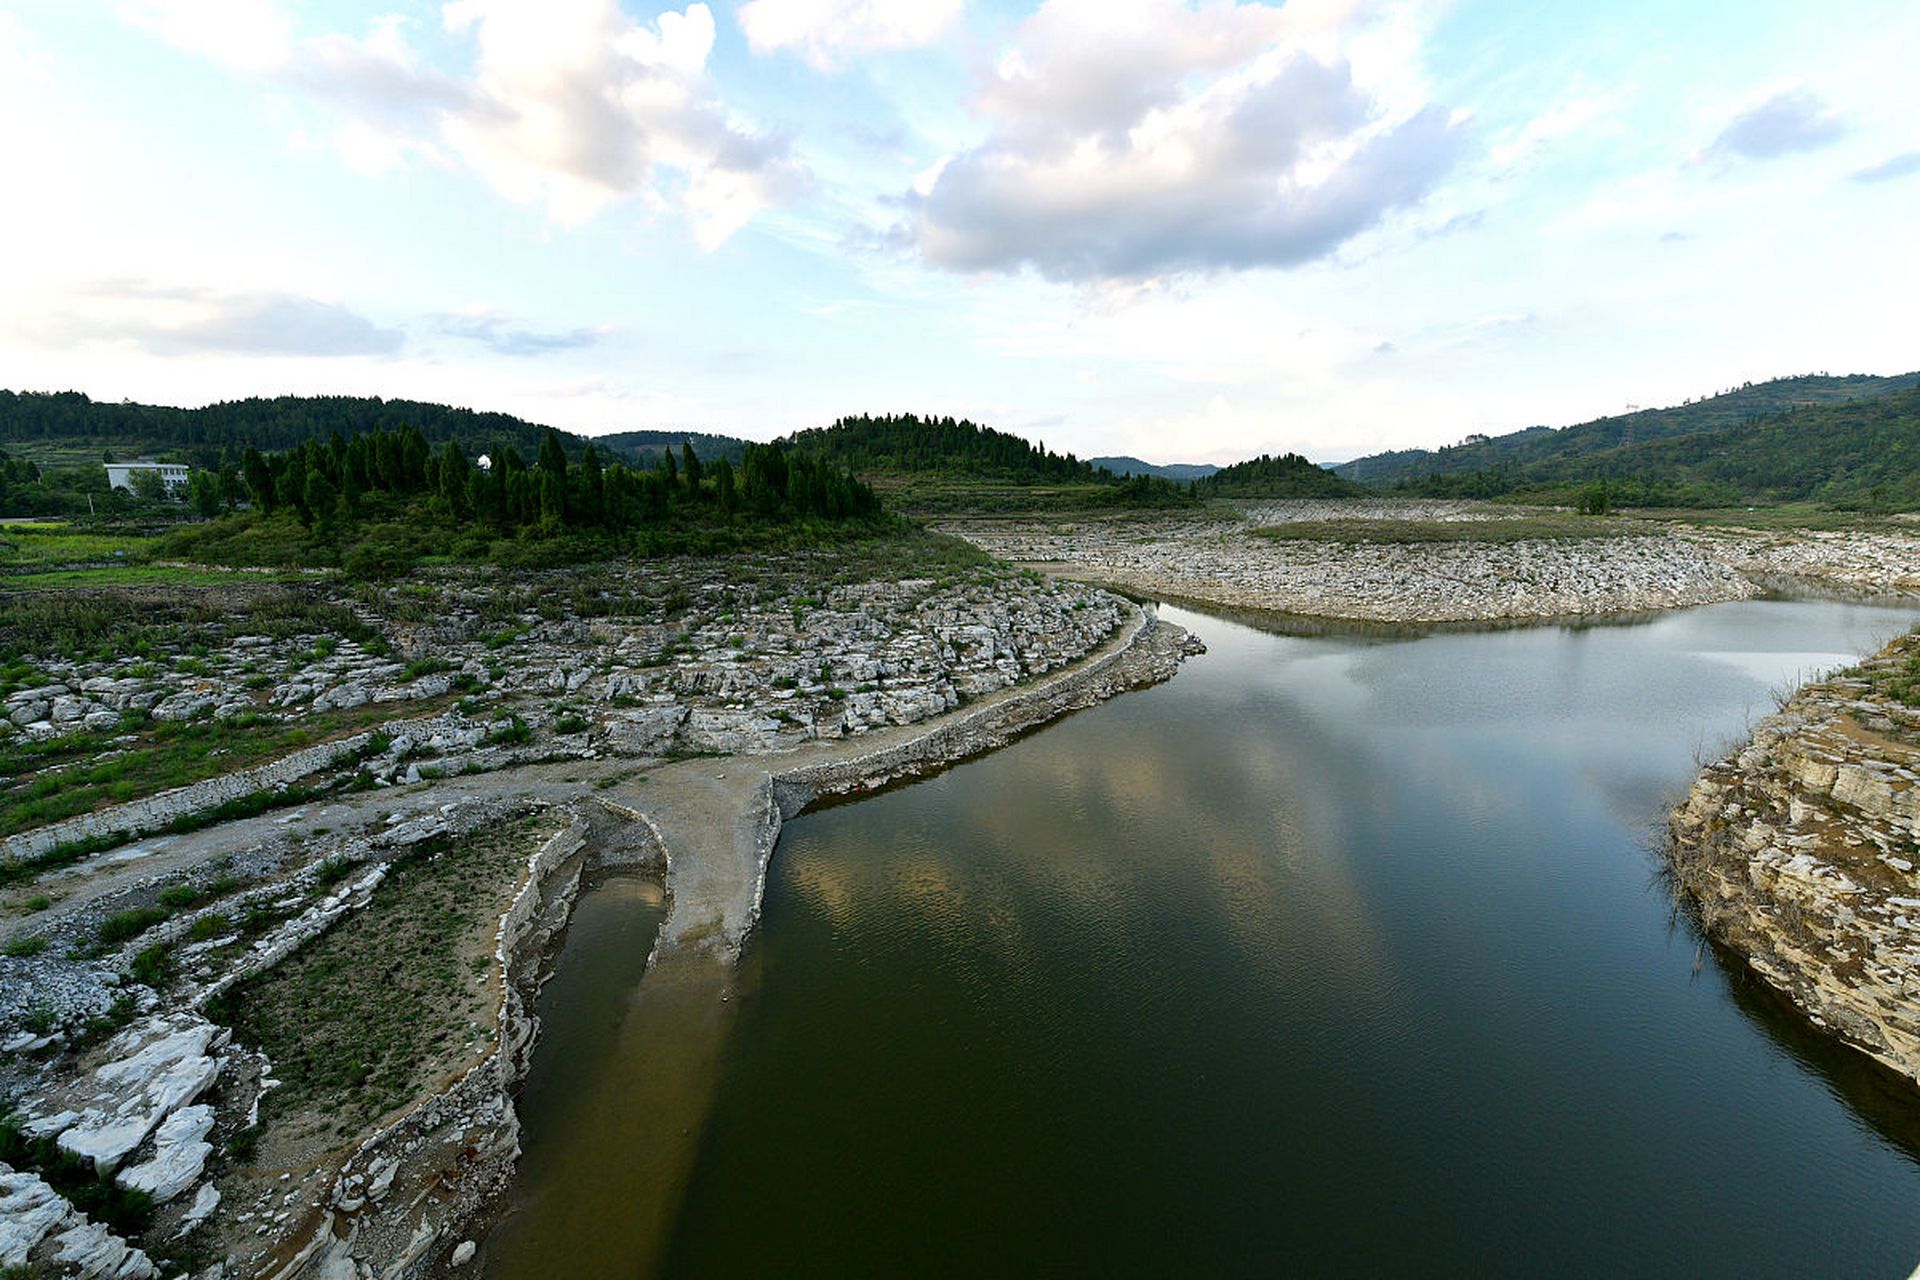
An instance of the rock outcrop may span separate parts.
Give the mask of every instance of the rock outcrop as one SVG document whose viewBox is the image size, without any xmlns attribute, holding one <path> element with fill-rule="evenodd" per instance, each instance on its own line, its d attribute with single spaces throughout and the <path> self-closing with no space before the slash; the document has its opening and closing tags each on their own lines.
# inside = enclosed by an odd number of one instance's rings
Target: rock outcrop
<svg viewBox="0 0 1920 1280">
<path fill-rule="evenodd" d="M 1743 956 L 1750 968 L 1824 1029 L 1920 1085 L 1920 775 L 1920 709 L 1903 701 L 1912 662 L 1920 661 L 1920 638 L 1908 635 L 1858 667 L 1806 686 L 1756 728 L 1749 742 L 1732 756 L 1706 768 L 1670 821 L 1669 854 L 1677 891 L 1694 907 L 1705 930 Z"/>
</svg>

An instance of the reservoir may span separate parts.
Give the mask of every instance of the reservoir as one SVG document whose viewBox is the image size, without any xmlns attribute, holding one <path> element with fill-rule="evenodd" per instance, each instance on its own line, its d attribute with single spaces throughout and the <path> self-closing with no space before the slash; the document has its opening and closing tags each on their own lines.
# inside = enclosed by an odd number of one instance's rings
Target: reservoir
<svg viewBox="0 0 1920 1280">
<path fill-rule="evenodd" d="M 495 1280 L 538 1275 L 1365 1275 L 1908 1276 L 1920 1255 L 1920 1093 L 1812 1032 L 1674 911 L 1654 854 L 1666 814 L 1703 759 L 1740 740 L 1784 688 L 1858 657 L 1915 622 L 1908 609 L 1807 599 L 1722 604 L 1630 623 L 1429 634 L 1289 634 L 1166 607 L 1210 646 L 1170 682 L 1081 713 L 935 777 L 789 822 L 772 861 L 763 916 L 714 1034 L 712 1011 L 646 1017 L 640 971 L 659 901 L 616 880 L 589 896 L 541 1008 L 547 1024 L 528 1090 L 519 1206 L 485 1248 Z M 698 1071 L 659 1062 L 676 1017 L 702 1025 Z M 612 1147 L 681 1153 L 623 1164 Z"/>
</svg>

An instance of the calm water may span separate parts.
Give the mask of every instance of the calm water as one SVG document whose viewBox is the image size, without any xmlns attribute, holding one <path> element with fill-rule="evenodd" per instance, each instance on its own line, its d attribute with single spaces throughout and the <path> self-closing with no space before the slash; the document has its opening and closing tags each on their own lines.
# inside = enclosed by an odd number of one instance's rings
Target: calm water
<svg viewBox="0 0 1920 1280">
<path fill-rule="evenodd" d="M 775 854 L 765 915 L 719 1041 L 717 1083 L 698 1103 L 657 1238 L 643 1247 L 578 1237 L 545 1258 L 550 1274 L 665 1275 L 1453 1275 L 1904 1276 L 1920 1261 L 1920 1102 L 1800 1027 L 1673 919 L 1647 847 L 1700 748 L 1718 749 L 1771 707 L 1769 688 L 1848 659 L 1913 622 L 1911 612 L 1823 602 L 1764 602 L 1701 608 L 1642 625 L 1373 639 L 1290 638 L 1168 609 L 1212 646 L 1169 684 L 1084 713 L 939 778 L 795 820 Z M 578 1090 L 609 1115 L 643 1081 L 621 1036 L 573 1053 Z M 537 1204 L 543 1179 L 580 1133 L 529 1121 L 528 1196 Z M 567 1192 L 618 1219 L 624 1189 L 604 1175 Z"/>
</svg>

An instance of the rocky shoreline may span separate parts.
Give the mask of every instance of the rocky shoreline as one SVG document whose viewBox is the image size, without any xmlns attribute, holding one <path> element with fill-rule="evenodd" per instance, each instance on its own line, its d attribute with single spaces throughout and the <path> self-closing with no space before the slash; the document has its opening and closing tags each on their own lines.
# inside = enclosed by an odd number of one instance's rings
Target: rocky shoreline
<svg viewBox="0 0 1920 1280">
<path fill-rule="evenodd" d="M 1393 624 L 1500 622 L 1650 612 L 1752 597 L 1777 580 L 1886 592 L 1920 592 L 1920 538 L 1889 532 L 1768 531 L 1649 526 L 1616 536 L 1546 537 L 1389 542 L 1259 536 L 1257 529 L 1324 523 L 1388 524 L 1395 521 L 1471 526 L 1473 534 L 1536 514 L 1515 508 L 1460 502 L 1303 500 L 1283 503 L 1242 502 L 1239 521 L 1175 517 L 1057 521 L 1005 520 L 953 522 L 943 527 L 994 555 L 1132 592 L 1314 618 Z"/>
<path fill-rule="evenodd" d="M 535 1034 L 530 1005 L 584 875 L 611 862 L 639 866 L 667 884 L 680 926 L 664 933 L 657 962 L 682 952 L 723 974 L 752 923 L 780 822 L 818 794 L 864 789 L 977 753 L 1064 712 L 1169 675 L 1189 650 L 1183 635 L 1115 596 L 1019 576 L 948 597 L 933 580 L 820 591 L 802 604 L 778 597 L 759 624 L 729 608 L 705 645 L 674 628 L 645 671 L 662 685 L 651 698 L 620 682 L 621 631 L 566 633 L 538 666 L 489 670 L 485 713 L 467 709 L 383 725 L 289 758 L 25 833 L 7 843 L 13 866 L 80 842 L 142 841 L 32 878 L 60 896 L 7 943 L 0 1082 L 25 1137 L 153 1193 L 159 1211 L 137 1243 L 83 1217 L 34 1169 L 0 1166 L 0 1262 L 62 1274 L 258 1276 L 450 1274 L 474 1254 L 473 1234 L 510 1188 L 519 1132 L 511 1101 Z M 202 1011 L 369 911 L 393 867 L 521 821 L 565 823 L 532 852 L 499 922 L 488 970 L 497 1001 L 477 1028 L 476 1057 L 442 1059 L 455 1076 L 337 1158 L 316 1149 L 273 1183 L 271 1170 L 249 1172 L 227 1154 L 255 1129 L 278 1067 Z M 151 831 L 208 806 L 353 771 L 363 786 L 326 788 L 286 818 L 259 817 L 155 841 Z M 703 704 L 724 712 L 736 753 L 719 768 L 701 752 L 676 764 L 658 754 L 678 736 L 623 732 L 636 710 L 675 709 L 671 728 L 691 724 Z M 736 810 L 720 823 L 698 805 L 664 834 L 651 814 L 672 815 L 680 792 Z M 42 721 L 58 692 L 38 687 L 17 702 L 30 717 L 19 733 L 44 740 Z M 136 938 L 104 954 L 92 939 L 131 917 Z M 510 710 L 530 731 L 502 742 L 484 727 Z M 459 654 L 458 618 L 438 624 L 443 653 Z M 293 716 L 319 699 L 274 699 Z M 636 763 L 648 770 L 644 792 L 629 788 Z M 842 694 L 832 679 L 871 678 Z M 567 715 L 589 726 L 569 741 Z M 541 705 L 555 690 L 585 696 Z M 538 673 L 523 695 L 515 673 Z M 208 902 L 183 912 L 153 904 Z"/>
<path fill-rule="evenodd" d="M 1920 1087 L 1920 713 L 1910 681 L 1920 661 L 1920 638 L 1909 634 L 1856 667 L 1805 686 L 1755 728 L 1750 741 L 1726 759 L 1707 765 L 1670 820 L 1667 857 L 1677 898 L 1696 915 L 1706 933 L 1733 949 L 1756 975 L 1798 1008 L 1812 1024 Z"/>
</svg>

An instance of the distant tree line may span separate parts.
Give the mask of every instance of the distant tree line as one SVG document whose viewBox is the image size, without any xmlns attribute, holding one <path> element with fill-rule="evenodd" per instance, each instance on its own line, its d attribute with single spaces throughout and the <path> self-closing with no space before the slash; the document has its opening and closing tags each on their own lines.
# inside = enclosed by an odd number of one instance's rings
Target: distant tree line
<svg viewBox="0 0 1920 1280">
<path fill-rule="evenodd" d="M 638 470 L 618 461 L 608 464 L 590 441 L 577 462 L 570 461 L 557 431 L 546 433 L 531 464 L 511 441 L 500 440 L 487 452 L 485 468 L 451 438 L 435 448 L 412 427 L 304 444 L 274 455 L 248 447 L 243 456 L 244 487 L 265 514 L 291 510 L 304 523 L 319 526 L 356 519 L 369 496 L 420 502 L 436 521 L 482 526 L 499 534 L 588 530 L 623 531 L 661 522 L 677 514 L 708 513 L 723 518 L 741 514 L 764 518 L 839 521 L 877 516 L 880 504 L 872 489 L 838 468 L 763 445 L 748 445 L 740 469 L 724 458 L 705 465 L 688 444 L 677 458 L 668 452 L 657 469 Z"/>
</svg>

